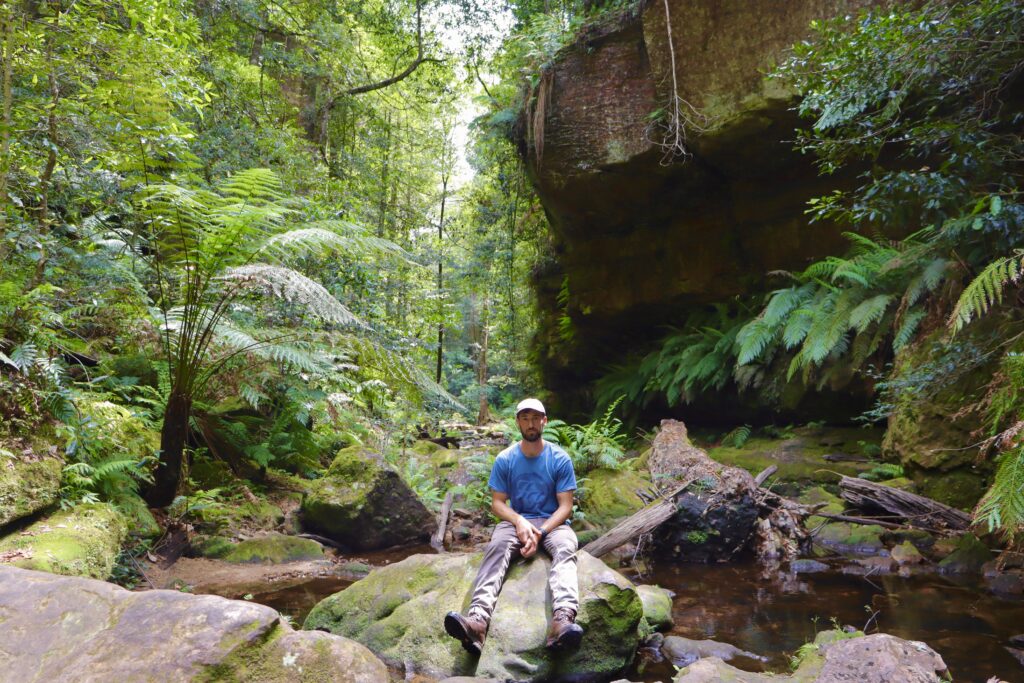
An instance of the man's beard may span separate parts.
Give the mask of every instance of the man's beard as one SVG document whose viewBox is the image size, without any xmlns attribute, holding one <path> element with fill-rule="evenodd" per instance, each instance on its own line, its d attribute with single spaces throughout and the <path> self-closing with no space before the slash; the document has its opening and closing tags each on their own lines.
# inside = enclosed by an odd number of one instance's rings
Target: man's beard
<svg viewBox="0 0 1024 683">
<path fill-rule="evenodd" d="M 529 429 L 527 430 L 521 430 L 521 434 L 524 440 L 532 443 L 537 441 L 541 439 L 542 433 L 540 430 Z"/>
</svg>

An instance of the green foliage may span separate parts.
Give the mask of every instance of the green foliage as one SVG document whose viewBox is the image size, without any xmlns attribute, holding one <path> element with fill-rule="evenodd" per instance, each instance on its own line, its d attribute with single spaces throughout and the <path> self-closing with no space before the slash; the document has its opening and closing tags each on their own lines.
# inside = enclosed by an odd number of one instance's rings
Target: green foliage
<svg viewBox="0 0 1024 683">
<path fill-rule="evenodd" d="M 1013 256 L 997 259 L 986 266 L 968 286 L 964 289 L 951 314 L 949 323 L 954 332 L 958 332 L 973 319 L 985 314 L 991 308 L 1002 303 L 1005 289 L 1010 283 L 1017 284 L 1022 274 L 1022 259 L 1024 259 L 1024 252 L 1018 251 Z"/>
<path fill-rule="evenodd" d="M 998 459 L 998 468 L 990 488 L 979 503 L 975 513 L 975 519 L 987 525 L 990 532 L 1000 530 L 1011 541 L 1020 541 L 1019 537 L 1024 531 L 1024 447 L 1019 446 L 1001 454 Z"/>
<path fill-rule="evenodd" d="M 443 499 L 442 493 L 436 484 L 431 474 L 429 466 L 419 461 L 414 457 L 409 457 L 405 462 L 401 472 L 403 480 L 416 494 L 425 505 L 434 510 L 439 508 Z"/>
<path fill-rule="evenodd" d="M 752 427 L 749 425 L 742 425 L 735 428 L 722 437 L 721 441 L 721 445 L 725 446 L 729 446 L 741 449 L 751 436 Z"/>
<path fill-rule="evenodd" d="M 902 477 L 904 476 L 904 471 L 901 465 L 894 463 L 880 463 L 873 466 L 870 470 L 858 474 L 858 478 L 860 478 L 875 482 Z"/>
<path fill-rule="evenodd" d="M 585 425 L 575 424 L 571 425 L 559 420 L 549 420 L 544 431 L 544 438 L 562 447 L 569 454 L 578 477 L 595 469 L 602 468 L 618 469 L 622 466 L 628 439 L 621 421 L 613 415 L 623 398 L 621 398 L 612 402 L 601 417 Z"/>
</svg>

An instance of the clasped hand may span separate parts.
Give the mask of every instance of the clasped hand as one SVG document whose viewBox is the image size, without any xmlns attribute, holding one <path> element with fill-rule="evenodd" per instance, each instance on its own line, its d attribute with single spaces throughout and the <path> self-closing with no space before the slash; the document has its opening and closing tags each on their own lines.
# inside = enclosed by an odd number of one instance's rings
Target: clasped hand
<svg viewBox="0 0 1024 683">
<path fill-rule="evenodd" d="M 522 545 L 520 552 L 523 558 L 528 558 L 532 556 L 537 552 L 541 537 L 541 531 L 535 526 L 523 517 L 519 517 L 516 523 L 516 533 Z"/>
</svg>

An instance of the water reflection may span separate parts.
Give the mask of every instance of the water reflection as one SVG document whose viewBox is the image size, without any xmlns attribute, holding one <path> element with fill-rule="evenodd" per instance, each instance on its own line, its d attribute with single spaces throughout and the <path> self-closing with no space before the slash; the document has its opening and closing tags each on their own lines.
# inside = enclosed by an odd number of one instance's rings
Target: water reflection
<svg viewBox="0 0 1024 683">
<path fill-rule="evenodd" d="M 997 600 L 975 585 L 954 582 L 941 577 L 853 576 L 830 572 L 793 575 L 782 572 L 767 576 L 755 565 L 679 565 L 657 568 L 652 575 L 633 579 L 675 590 L 673 634 L 690 638 L 719 640 L 767 657 L 770 670 L 786 671 L 789 655 L 818 631 L 832 628 L 834 623 L 890 633 L 903 638 L 924 641 L 940 653 L 957 681 L 984 681 L 995 675 L 1007 681 L 1024 683 L 1024 669 L 1004 648 L 1010 637 L 1024 631 L 1024 602 Z M 671 668 L 651 663 L 631 680 L 671 680 Z"/>
</svg>

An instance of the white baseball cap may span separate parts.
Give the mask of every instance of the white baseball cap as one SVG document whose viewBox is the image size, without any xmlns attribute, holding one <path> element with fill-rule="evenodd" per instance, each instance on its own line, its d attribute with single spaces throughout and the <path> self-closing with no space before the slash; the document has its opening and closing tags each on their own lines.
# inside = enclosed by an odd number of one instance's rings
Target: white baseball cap
<svg viewBox="0 0 1024 683">
<path fill-rule="evenodd" d="M 516 408 L 516 415 L 527 409 L 533 410 L 545 415 L 546 417 L 546 411 L 542 403 L 538 399 L 532 398 L 528 398 L 520 401 Z"/>
</svg>

